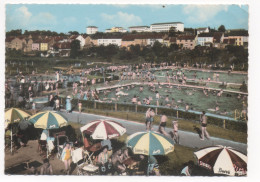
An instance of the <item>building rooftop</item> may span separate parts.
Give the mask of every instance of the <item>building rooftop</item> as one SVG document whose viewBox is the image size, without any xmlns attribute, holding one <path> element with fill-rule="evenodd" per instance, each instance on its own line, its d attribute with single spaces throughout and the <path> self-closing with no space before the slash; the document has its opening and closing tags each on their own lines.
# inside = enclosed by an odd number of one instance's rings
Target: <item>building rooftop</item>
<svg viewBox="0 0 260 182">
<path fill-rule="evenodd" d="M 215 35 L 212 33 L 202 33 L 197 36 L 199 37 L 213 37 Z"/>
<path fill-rule="evenodd" d="M 149 28 L 149 26 L 132 26 L 127 28 L 139 28 L 144 27 Z"/>
<path fill-rule="evenodd" d="M 134 41 L 136 39 L 161 39 L 163 38 L 165 34 L 129 34 L 131 35 L 127 35 L 123 36 L 122 40 L 125 41 Z"/>
<path fill-rule="evenodd" d="M 197 28 L 197 30 L 206 30 L 208 28 L 206 27 L 200 27 L 202 28 Z"/>
<path fill-rule="evenodd" d="M 231 36 L 248 36 L 248 31 L 244 30 L 245 31 L 231 31 L 226 35 Z"/>
<path fill-rule="evenodd" d="M 155 23 L 150 25 L 155 25 L 168 24 L 185 24 L 181 22 L 166 22 L 164 23 Z"/>
<path fill-rule="evenodd" d="M 194 40 L 196 36 L 194 35 L 180 35 L 182 36 L 178 36 L 177 39 L 180 40 Z"/>
<path fill-rule="evenodd" d="M 99 27 L 93 26 L 89 26 L 86 28 L 97 28 Z"/>
</svg>

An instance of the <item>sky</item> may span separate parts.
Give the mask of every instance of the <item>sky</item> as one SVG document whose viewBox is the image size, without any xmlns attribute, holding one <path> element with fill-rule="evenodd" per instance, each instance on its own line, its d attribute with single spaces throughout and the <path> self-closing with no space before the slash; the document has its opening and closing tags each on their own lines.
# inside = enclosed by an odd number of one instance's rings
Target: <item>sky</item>
<svg viewBox="0 0 260 182">
<path fill-rule="evenodd" d="M 124 5 L 116 4 L 112 5 L 78 4 L 29 4 L 6 4 L 6 31 L 9 31 L 13 29 L 32 30 L 48 30 L 66 33 L 70 31 L 77 31 L 80 33 L 86 33 L 86 26 L 97 26 L 100 31 L 116 26 L 124 27 L 126 29 L 130 26 L 135 26 L 144 25 L 149 26 L 154 23 L 169 22 L 183 22 L 185 28 L 211 27 L 217 29 L 220 25 L 224 25 L 228 29 L 248 29 L 248 6 L 228 5 L 165 5 L 165 8 L 161 5 Z"/>
</svg>

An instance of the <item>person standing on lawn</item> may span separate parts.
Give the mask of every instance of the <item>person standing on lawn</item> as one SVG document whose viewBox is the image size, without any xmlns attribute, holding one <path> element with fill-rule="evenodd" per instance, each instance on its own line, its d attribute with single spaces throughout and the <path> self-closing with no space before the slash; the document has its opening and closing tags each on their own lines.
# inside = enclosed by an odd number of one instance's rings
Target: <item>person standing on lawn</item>
<svg viewBox="0 0 260 182">
<path fill-rule="evenodd" d="M 80 100 L 78 103 L 78 108 L 80 114 L 82 110 L 82 104 Z"/>
<path fill-rule="evenodd" d="M 209 135 L 206 129 L 207 125 L 207 117 L 205 111 L 203 111 L 202 114 L 200 121 L 201 119 L 201 128 L 202 132 L 201 136 L 201 140 L 204 140 L 204 134 L 208 140 L 210 136 Z"/>
<path fill-rule="evenodd" d="M 146 122 L 146 129 L 147 131 L 150 130 L 151 121 L 150 120 L 150 112 L 151 108 L 147 108 L 149 109 L 147 110 L 145 115 L 146 119 L 145 124 Z"/>
<path fill-rule="evenodd" d="M 61 155 L 61 158 L 64 163 L 65 167 L 65 173 L 68 174 L 69 174 L 71 161 L 71 147 L 69 143 L 67 143 L 64 148 Z"/>
<path fill-rule="evenodd" d="M 160 124 L 158 130 L 158 131 L 164 135 L 165 136 L 170 137 L 170 135 L 165 131 L 166 123 L 168 119 L 166 115 L 165 114 L 164 112 L 163 115 L 162 114 Z"/>
</svg>

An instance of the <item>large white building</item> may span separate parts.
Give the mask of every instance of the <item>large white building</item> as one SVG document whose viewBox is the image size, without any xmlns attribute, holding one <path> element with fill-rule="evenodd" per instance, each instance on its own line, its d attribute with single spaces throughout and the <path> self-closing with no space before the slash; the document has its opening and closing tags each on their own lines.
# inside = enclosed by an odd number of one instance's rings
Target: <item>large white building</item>
<svg viewBox="0 0 260 182">
<path fill-rule="evenodd" d="M 151 24 L 150 29 L 151 32 L 169 32 L 170 28 L 173 27 L 175 31 L 178 31 L 183 32 L 184 30 L 184 24 L 181 22 L 169 22 L 165 23 L 157 23 Z"/>
<path fill-rule="evenodd" d="M 98 32 L 98 27 L 94 26 L 88 26 L 86 29 L 86 33 L 90 35 L 92 34 L 96 34 L 94 33 Z"/>
<path fill-rule="evenodd" d="M 134 31 L 139 32 L 149 32 L 150 31 L 150 27 L 148 26 L 131 26 L 133 27 L 129 27 L 129 31 L 132 32 Z"/>
</svg>

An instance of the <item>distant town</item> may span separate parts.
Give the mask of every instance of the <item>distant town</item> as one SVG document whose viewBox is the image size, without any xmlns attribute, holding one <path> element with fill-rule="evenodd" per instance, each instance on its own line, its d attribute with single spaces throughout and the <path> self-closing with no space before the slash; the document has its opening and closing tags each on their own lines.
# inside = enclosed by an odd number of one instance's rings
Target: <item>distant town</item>
<svg viewBox="0 0 260 182">
<path fill-rule="evenodd" d="M 207 27 L 189 28 L 185 28 L 184 23 L 180 22 L 168 22 L 164 23 L 155 23 L 148 26 L 134 26 L 128 27 L 129 31 L 122 27 L 113 27 L 105 30 L 105 32 L 100 32 L 97 26 L 90 26 L 86 27 L 86 34 L 81 34 L 76 31 L 71 31 L 66 34 L 49 31 L 32 31 L 12 30 L 6 33 L 5 45 L 7 50 L 20 50 L 24 55 L 47 57 L 51 56 L 54 57 L 70 57 L 73 42 L 79 50 L 88 49 L 92 47 L 114 45 L 127 50 L 132 46 L 138 45 L 141 47 L 152 47 L 155 42 L 159 42 L 162 46 L 169 47 L 174 47 L 178 50 L 192 50 L 199 46 L 200 47 L 210 47 L 220 49 L 224 49 L 227 45 L 238 46 L 243 46 L 246 50 L 248 46 L 248 31 L 244 29 L 236 29 L 226 30 L 224 25 L 219 26 L 218 29 Z"/>
</svg>

